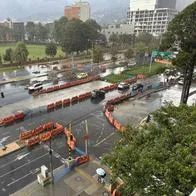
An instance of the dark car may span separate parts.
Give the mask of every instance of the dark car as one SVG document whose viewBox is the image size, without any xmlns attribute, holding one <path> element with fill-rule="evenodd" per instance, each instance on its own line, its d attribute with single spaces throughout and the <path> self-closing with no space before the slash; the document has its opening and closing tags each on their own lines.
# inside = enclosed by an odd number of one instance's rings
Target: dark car
<svg viewBox="0 0 196 196">
<path fill-rule="evenodd" d="M 143 89 L 143 85 L 139 83 L 132 86 L 132 91 L 142 90 Z"/>
<path fill-rule="evenodd" d="M 94 90 L 93 92 L 92 90 L 91 97 L 92 98 L 94 99 L 99 98 L 105 98 L 105 91 L 99 90 Z"/>
</svg>

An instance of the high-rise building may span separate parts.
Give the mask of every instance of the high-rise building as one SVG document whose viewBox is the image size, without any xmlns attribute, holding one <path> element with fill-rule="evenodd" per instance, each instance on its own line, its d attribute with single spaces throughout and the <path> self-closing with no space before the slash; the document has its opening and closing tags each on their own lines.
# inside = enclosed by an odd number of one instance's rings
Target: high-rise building
<svg viewBox="0 0 196 196">
<path fill-rule="evenodd" d="M 158 36 L 163 33 L 167 30 L 168 23 L 174 18 L 177 13 L 176 8 L 175 10 L 176 4 L 176 0 L 130 0 L 130 8 L 128 14 L 128 23 L 133 25 L 134 27 L 134 31 L 137 35 L 138 34 L 142 32 L 146 32 L 151 34 L 155 36 Z"/>
<path fill-rule="evenodd" d="M 66 6 L 64 10 L 64 16 L 70 20 L 76 18 L 74 19 L 79 19 L 83 21 L 84 22 L 89 19 L 90 19 L 90 4 L 88 2 L 84 2 L 80 1 L 71 6 Z"/>
</svg>

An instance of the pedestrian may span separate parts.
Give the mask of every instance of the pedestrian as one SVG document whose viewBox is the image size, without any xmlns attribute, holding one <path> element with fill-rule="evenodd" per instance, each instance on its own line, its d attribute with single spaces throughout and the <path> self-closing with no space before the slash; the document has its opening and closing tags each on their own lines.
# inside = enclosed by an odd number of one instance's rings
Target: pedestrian
<svg viewBox="0 0 196 196">
<path fill-rule="evenodd" d="M 5 97 L 3 92 L 1 92 L 1 98 L 4 98 Z"/>
</svg>

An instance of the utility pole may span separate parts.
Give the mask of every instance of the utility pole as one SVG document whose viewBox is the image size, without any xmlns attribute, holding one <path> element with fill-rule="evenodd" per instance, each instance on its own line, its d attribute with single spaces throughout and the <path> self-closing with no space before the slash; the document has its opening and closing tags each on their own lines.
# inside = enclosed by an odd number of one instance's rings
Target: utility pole
<svg viewBox="0 0 196 196">
<path fill-rule="evenodd" d="M 53 171 L 53 167 L 52 154 L 52 143 L 51 139 L 52 141 L 52 136 L 51 134 L 49 145 L 49 159 L 50 165 L 51 179 L 51 183 L 54 184 L 54 178 Z"/>
<path fill-rule="evenodd" d="M 87 156 L 88 153 L 88 138 L 85 140 L 85 150 Z M 85 120 L 86 132 L 86 136 L 88 137 L 88 124 L 87 120 Z"/>
</svg>

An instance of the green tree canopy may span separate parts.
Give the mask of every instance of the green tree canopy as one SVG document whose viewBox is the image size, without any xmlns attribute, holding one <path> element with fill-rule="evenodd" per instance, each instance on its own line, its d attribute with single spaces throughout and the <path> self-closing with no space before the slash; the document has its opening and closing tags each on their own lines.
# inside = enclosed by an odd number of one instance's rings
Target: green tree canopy
<svg viewBox="0 0 196 196">
<path fill-rule="evenodd" d="M 114 177 L 120 177 L 125 183 L 125 187 L 123 187 L 123 195 L 177 195 L 177 191 L 185 195 L 189 195 L 195 187 L 196 183 L 196 159 L 195 155 L 196 149 L 196 134 L 195 130 L 196 124 L 196 106 L 189 107 L 185 105 L 177 107 L 170 104 L 162 108 L 153 114 L 154 123 L 152 123 L 146 127 L 138 130 L 128 127 L 126 132 L 122 134 L 122 138 L 111 153 L 105 156 L 104 161 L 111 169 Z"/>
<path fill-rule="evenodd" d="M 2 63 L 2 57 L 0 53 L 0 66 Z"/>
<path fill-rule="evenodd" d="M 47 55 L 53 57 L 57 54 L 57 48 L 56 44 L 52 43 L 49 44 L 48 43 L 45 49 L 46 56 Z"/>
<path fill-rule="evenodd" d="M 30 22 L 27 22 L 26 26 L 26 30 L 27 36 L 29 41 L 35 41 L 36 31 L 36 24 L 35 26 L 34 22 L 28 21 Z"/>
<path fill-rule="evenodd" d="M 89 45 L 88 36 L 86 33 L 86 26 L 82 21 L 78 20 L 72 20 L 67 22 L 66 27 L 64 34 L 65 35 L 64 38 L 62 45 L 62 48 L 64 52 L 69 52 L 67 53 L 82 51 L 88 48 L 86 47 Z"/>
<path fill-rule="evenodd" d="M 196 64 L 196 19 L 195 21 L 196 15 L 196 2 L 194 2 L 194 3 L 190 5 L 177 15 L 171 22 L 168 27 L 168 31 L 167 32 L 163 37 L 161 48 L 166 50 L 167 49 L 172 48 L 176 43 L 180 47 L 182 52 L 177 56 L 177 58 L 176 62 L 178 62 L 176 65 L 182 68 L 184 74 L 184 81 L 181 99 L 181 103 L 182 103 L 186 104 L 188 99 L 194 68 Z M 178 59 L 182 59 L 184 55 L 188 56 L 190 58 L 185 59 L 185 57 L 183 62 L 184 66 L 182 67 L 182 65 Z"/>
<path fill-rule="evenodd" d="M 43 42 L 47 40 L 48 38 L 49 32 L 47 28 L 43 25 L 40 23 L 38 23 L 35 27 L 36 31 L 35 35 L 37 43 L 38 42 Z"/>
<path fill-rule="evenodd" d="M 67 26 L 68 19 L 65 17 L 61 17 L 60 19 L 55 21 L 54 24 L 54 37 L 55 41 L 59 43 L 60 44 L 62 44 L 65 38 L 66 24 Z"/>
<path fill-rule="evenodd" d="M 7 61 L 11 63 L 14 61 L 14 52 L 12 48 L 8 48 L 7 50 L 6 48 L 5 54 L 3 56 L 4 61 Z"/>
<path fill-rule="evenodd" d="M 94 53 L 93 58 L 93 62 L 98 63 L 102 61 L 103 61 L 103 49 L 99 46 L 95 48 L 93 52 Z"/>
<path fill-rule="evenodd" d="M 16 48 L 14 52 L 15 60 L 18 64 L 24 64 L 27 60 L 29 52 L 28 51 L 25 44 L 22 42 L 18 42 L 16 46 Z"/>
<path fill-rule="evenodd" d="M 134 53 L 133 49 L 131 48 L 129 48 L 129 50 L 128 48 L 124 54 L 127 59 L 129 59 L 133 57 Z"/>
</svg>

